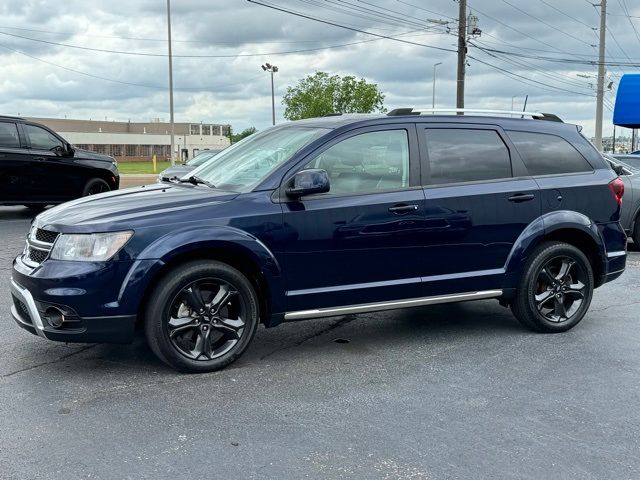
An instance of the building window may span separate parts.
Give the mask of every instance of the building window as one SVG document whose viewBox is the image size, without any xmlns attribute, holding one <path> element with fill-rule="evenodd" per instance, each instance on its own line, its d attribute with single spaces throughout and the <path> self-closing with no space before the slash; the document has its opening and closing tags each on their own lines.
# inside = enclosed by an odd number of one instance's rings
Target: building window
<svg viewBox="0 0 640 480">
<path fill-rule="evenodd" d="M 152 155 L 151 151 L 152 147 L 151 145 L 141 145 L 140 148 L 140 156 L 147 157 Z"/>
<path fill-rule="evenodd" d="M 198 124 L 191 124 L 190 127 L 190 134 L 193 135 L 200 135 L 200 125 Z"/>
<path fill-rule="evenodd" d="M 227 126 L 222 126 L 222 135 L 224 136 L 228 136 L 229 134 L 230 128 L 227 124 Z"/>
<path fill-rule="evenodd" d="M 102 154 L 106 154 L 106 148 L 107 146 L 103 144 L 97 144 L 95 145 L 94 146 L 94 151 L 97 153 Z"/>
<path fill-rule="evenodd" d="M 115 157 L 119 157 L 123 156 L 124 146 L 120 144 L 111 144 L 110 147 L 111 155 Z"/>
<path fill-rule="evenodd" d="M 202 135 L 207 135 L 207 136 L 211 135 L 211 126 L 209 125 L 203 125 L 202 128 Z"/>
<path fill-rule="evenodd" d="M 137 154 L 137 145 L 126 145 L 126 156 L 136 156 Z"/>
</svg>

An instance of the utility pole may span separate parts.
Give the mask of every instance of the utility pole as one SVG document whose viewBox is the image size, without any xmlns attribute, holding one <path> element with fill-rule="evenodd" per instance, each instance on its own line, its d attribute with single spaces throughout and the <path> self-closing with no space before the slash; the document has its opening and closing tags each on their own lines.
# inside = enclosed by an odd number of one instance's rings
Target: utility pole
<svg viewBox="0 0 640 480">
<path fill-rule="evenodd" d="M 456 103 L 456 108 L 464 108 L 465 69 L 466 63 L 466 37 L 467 33 L 466 20 L 466 9 L 467 4 L 466 0 L 459 0 L 458 36 L 457 78 Z"/>
<path fill-rule="evenodd" d="M 171 142 L 170 151 L 171 165 L 175 165 L 174 149 L 175 145 L 174 135 L 175 135 L 174 118 L 173 84 L 172 59 L 171 21 L 170 16 L 171 7 L 170 6 L 170 0 L 167 0 L 167 14 L 168 36 L 168 50 L 169 72 L 169 91 L 170 113 L 170 144 Z"/>
<path fill-rule="evenodd" d="M 606 27 L 606 0 L 601 0 L 600 9 L 599 53 L 597 87 L 596 113 L 595 132 L 595 146 L 598 150 L 602 150 L 602 135 L 603 113 L 604 86 L 605 68 L 605 49 Z"/>
<path fill-rule="evenodd" d="M 435 102 L 436 82 L 436 67 L 442 64 L 442 62 L 436 62 L 438 63 L 434 63 L 433 67 L 432 92 L 432 109 L 435 109 Z"/>
<path fill-rule="evenodd" d="M 266 63 L 260 67 L 265 71 L 270 73 L 271 79 L 271 83 L 272 117 L 272 125 L 275 125 L 275 102 L 274 79 L 274 73 L 279 71 L 278 67 L 269 63 Z"/>
</svg>

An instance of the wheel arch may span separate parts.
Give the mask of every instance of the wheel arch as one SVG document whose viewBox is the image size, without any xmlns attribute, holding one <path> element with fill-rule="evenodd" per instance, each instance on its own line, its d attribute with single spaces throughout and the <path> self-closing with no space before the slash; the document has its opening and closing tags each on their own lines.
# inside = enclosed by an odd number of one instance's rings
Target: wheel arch
<svg viewBox="0 0 640 480">
<path fill-rule="evenodd" d="M 524 230 L 514 245 L 505 266 L 508 286 L 515 287 L 521 270 L 529 255 L 537 246 L 546 241 L 560 241 L 574 246 L 582 251 L 587 257 L 593 269 L 595 287 L 601 286 L 603 274 L 606 270 L 606 255 L 604 242 L 597 228 L 589 218 L 577 212 L 565 211 L 556 211 L 545 215 L 537 219 Z"/>
<path fill-rule="evenodd" d="M 226 227 L 204 229 L 175 232 L 159 239 L 142 252 L 139 259 L 152 258 L 159 260 L 160 265 L 154 272 L 144 288 L 138 311 L 138 320 L 144 318 L 144 311 L 150 294 L 161 279 L 179 265 L 195 260 L 216 260 L 227 264 L 238 270 L 247 277 L 254 287 L 258 296 L 260 311 L 260 321 L 268 327 L 274 326 L 280 323 L 279 317 L 283 317 L 285 293 L 284 282 L 277 259 L 261 241 L 245 232 Z"/>
</svg>

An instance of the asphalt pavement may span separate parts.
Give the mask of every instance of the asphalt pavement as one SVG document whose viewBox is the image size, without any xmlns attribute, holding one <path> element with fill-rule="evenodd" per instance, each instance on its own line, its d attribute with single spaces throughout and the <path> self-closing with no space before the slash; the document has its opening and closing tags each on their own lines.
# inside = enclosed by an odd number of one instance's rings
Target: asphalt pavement
<svg viewBox="0 0 640 480">
<path fill-rule="evenodd" d="M 581 324 L 566 334 L 538 335 L 523 329 L 509 312 L 492 300 L 309 321 L 260 330 L 245 356 L 224 371 L 201 375 L 179 374 L 159 363 L 141 339 L 130 345 L 84 345 L 47 342 L 22 330 L 11 320 L 9 285 L 12 258 L 22 250 L 30 219 L 26 208 L 0 206 L 0 479 L 166 479 L 189 478 L 269 479 L 336 478 L 379 479 L 463 479 L 496 478 L 557 479 L 640 479 L 640 253 L 630 252 L 627 270 L 621 278 L 596 290 L 590 311 Z"/>
</svg>

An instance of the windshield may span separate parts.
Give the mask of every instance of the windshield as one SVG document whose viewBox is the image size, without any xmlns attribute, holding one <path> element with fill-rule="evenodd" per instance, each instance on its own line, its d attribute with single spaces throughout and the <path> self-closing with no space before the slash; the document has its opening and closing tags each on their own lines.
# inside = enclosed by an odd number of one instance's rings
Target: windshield
<svg viewBox="0 0 640 480">
<path fill-rule="evenodd" d="M 194 167 L 202 165 L 204 163 L 221 151 L 222 150 L 207 150 L 197 155 L 187 162 L 186 161 L 186 165 L 192 166 Z"/>
<path fill-rule="evenodd" d="M 299 150 L 307 144 L 329 131 L 324 128 L 313 128 L 293 126 L 274 127 L 247 137 L 216 155 L 216 160 L 212 162 L 207 162 L 186 175 L 184 179 L 195 176 L 211 183 L 218 188 L 239 191 L 249 191 L 278 167 L 288 160 Z"/>
</svg>

